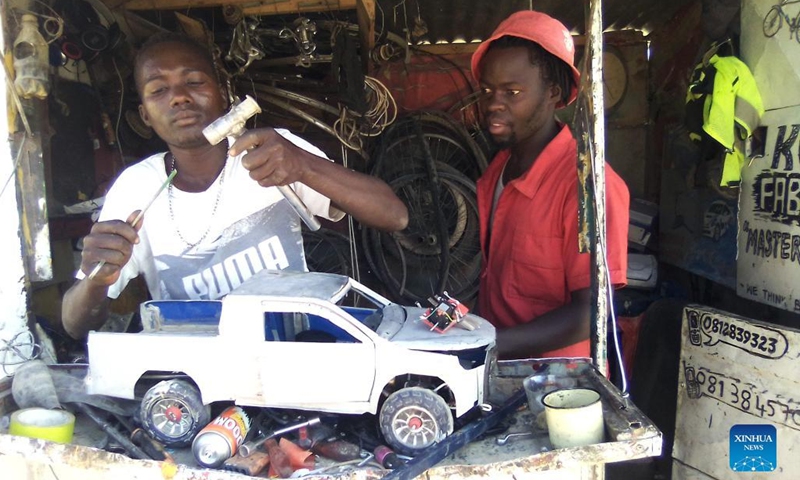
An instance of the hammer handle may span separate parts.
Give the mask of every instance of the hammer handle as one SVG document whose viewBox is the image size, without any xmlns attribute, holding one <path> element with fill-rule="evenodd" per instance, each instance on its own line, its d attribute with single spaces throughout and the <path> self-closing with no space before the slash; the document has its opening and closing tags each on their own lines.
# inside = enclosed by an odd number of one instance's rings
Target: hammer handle
<svg viewBox="0 0 800 480">
<path fill-rule="evenodd" d="M 321 224 L 291 187 L 287 185 L 282 185 L 277 187 L 285 198 L 312 232 L 321 229 Z"/>
<path fill-rule="evenodd" d="M 207 126 L 203 130 L 203 134 L 211 145 L 216 145 L 227 137 L 237 138 L 245 132 L 245 122 L 254 115 L 262 111 L 256 100 L 247 95 L 244 100 L 234 105 L 229 112 Z M 288 186 L 278 186 L 279 190 L 309 228 L 313 231 L 319 230 L 321 225 L 308 208 L 294 191 Z"/>
</svg>

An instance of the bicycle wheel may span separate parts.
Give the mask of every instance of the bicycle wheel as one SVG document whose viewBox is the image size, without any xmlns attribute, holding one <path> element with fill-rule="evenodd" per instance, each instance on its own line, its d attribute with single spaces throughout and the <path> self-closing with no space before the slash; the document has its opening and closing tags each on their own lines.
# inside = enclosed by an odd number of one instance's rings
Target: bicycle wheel
<svg viewBox="0 0 800 480">
<path fill-rule="evenodd" d="M 387 181 L 404 174 L 427 171 L 424 151 L 425 147 L 416 131 L 418 125 L 422 131 L 422 136 L 435 161 L 446 163 L 475 181 L 482 174 L 487 165 L 486 157 L 464 127 L 441 112 L 432 112 L 424 111 L 398 119 L 381 136 L 378 151 L 373 157 L 375 162 L 371 173 Z"/>
<path fill-rule="evenodd" d="M 798 14 L 794 19 L 792 23 L 794 27 L 792 30 L 793 34 L 794 32 L 795 39 L 799 44 L 800 42 L 800 32 L 797 30 L 800 29 L 800 13 L 798 13 Z"/>
<path fill-rule="evenodd" d="M 341 233 L 329 229 L 323 228 L 317 231 L 303 230 L 302 235 L 307 266 L 309 271 L 316 272 L 330 273 L 351 276 L 351 266 L 349 244 L 349 239 Z"/>
<path fill-rule="evenodd" d="M 781 29 L 783 20 L 782 10 L 779 5 L 774 5 L 768 12 L 764 18 L 763 25 L 763 32 L 766 37 L 772 37 Z"/>
<path fill-rule="evenodd" d="M 401 232 L 389 233 L 369 229 L 366 235 L 371 256 L 383 282 L 396 299 L 413 302 L 423 302 L 430 296 L 444 290 L 463 301 L 471 299 L 477 292 L 480 264 L 479 226 L 474 184 L 469 178 L 445 165 L 437 165 L 439 181 L 434 184 L 424 173 L 412 173 L 396 179 L 389 184 L 409 209 L 409 226 Z M 432 188 L 438 189 L 439 203 L 433 201 Z M 437 223 L 436 218 L 444 218 L 444 226 Z"/>
<path fill-rule="evenodd" d="M 402 175 L 413 173 L 427 173 L 423 146 L 416 135 L 411 135 L 399 139 L 387 148 L 379 176 L 385 180 L 390 181 Z M 455 140 L 448 136 L 435 133 L 424 133 L 423 137 L 429 148 L 432 156 L 435 161 L 452 167 L 473 180 L 476 173 L 472 159 L 468 152 Z"/>
</svg>

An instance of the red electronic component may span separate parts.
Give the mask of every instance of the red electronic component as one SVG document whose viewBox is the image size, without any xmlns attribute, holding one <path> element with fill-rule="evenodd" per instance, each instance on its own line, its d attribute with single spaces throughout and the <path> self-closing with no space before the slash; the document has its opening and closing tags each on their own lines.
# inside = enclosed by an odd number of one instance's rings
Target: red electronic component
<svg viewBox="0 0 800 480">
<path fill-rule="evenodd" d="M 455 299 L 449 296 L 446 291 L 441 295 L 435 295 L 427 300 L 432 304 L 431 308 L 427 309 L 421 317 L 422 321 L 431 327 L 431 330 L 441 333 L 445 332 L 454 325 L 459 322 L 469 312 L 468 308 Z"/>
</svg>

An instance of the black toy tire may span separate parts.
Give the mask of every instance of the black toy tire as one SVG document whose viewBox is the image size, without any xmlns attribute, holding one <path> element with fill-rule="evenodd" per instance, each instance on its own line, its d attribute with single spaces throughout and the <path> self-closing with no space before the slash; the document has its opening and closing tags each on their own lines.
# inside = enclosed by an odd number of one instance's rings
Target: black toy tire
<svg viewBox="0 0 800 480">
<path fill-rule="evenodd" d="M 442 440 L 452 433 L 454 428 L 454 421 L 450 409 L 442 397 L 430 390 L 418 387 L 407 387 L 399 390 L 391 394 L 386 400 L 381 408 L 379 420 L 380 428 L 386 442 L 398 453 L 412 456 L 420 453 L 434 444 Z"/>
<path fill-rule="evenodd" d="M 140 417 L 143 428 L 157 440 L 171 447 L 180 447 L 189 445 L 197 433 L 210 422 L 210 407 L 203 405 L 200 393 L 196 387 L 190 383 L 183 380 L 164 380 L 150 388 L 142 399 L 140 410 Z"/>
</svg>

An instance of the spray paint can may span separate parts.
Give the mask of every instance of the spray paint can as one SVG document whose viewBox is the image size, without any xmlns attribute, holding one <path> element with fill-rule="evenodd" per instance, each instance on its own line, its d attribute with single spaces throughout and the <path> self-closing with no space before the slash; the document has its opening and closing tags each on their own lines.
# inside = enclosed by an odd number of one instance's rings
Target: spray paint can
<svg viewBox="0 0 800 480">
<path fill-rule="evenodd" d="M 209 468 L 218 467 L 226 460 L 232 457 L 243 442 L 251 426 L 251 420 L 245 411 L 240 406 L 230 406 L 198 433 L 192 444 L 192 451 L 197 462 L 201 466 Z"/>
<path fill-rule="evenodd" d="M 385 445 L 378 445 L 374 451 L 375 459 L 387 469 L 395 469 L 403 465 L 404 462 L 399 458 L 397 454 Z"/>
</svg>

